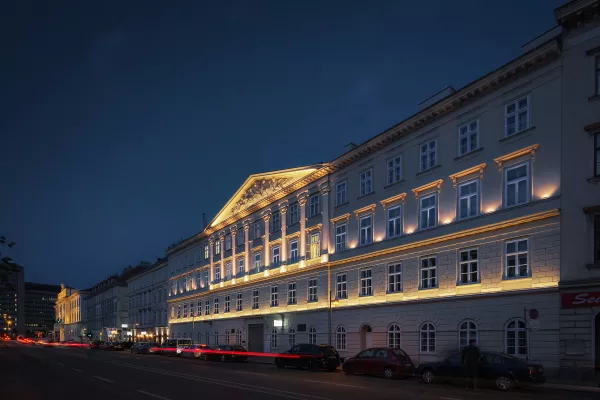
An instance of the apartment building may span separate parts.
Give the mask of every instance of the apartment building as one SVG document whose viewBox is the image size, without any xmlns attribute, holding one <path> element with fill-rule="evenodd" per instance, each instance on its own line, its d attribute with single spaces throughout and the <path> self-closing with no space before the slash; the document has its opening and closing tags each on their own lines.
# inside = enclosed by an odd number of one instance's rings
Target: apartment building
<svg viewBox="0 0 600 400">
<path fill-rule="evenodd" d="M 168 277 L 167 264 L 168 260 L 164 258 L 159 260 L 146 271 L 134 276 L 127 280 L 129 301 L 128 328 L 128 334 L 133 341 L 154 341 L 161 343 L 168 338 L 168 334 L 169 330 L 168 325 L 167 300 L 167 283 Z"/>
<path fill-rule="evenodd" d="M 61 286 L 55 285 L 44 284 L 29 282 L 25 282 L 25 317 L 26 335 L 29 337 L 45 337 L 53 331 L 55 320 L 55 312 L 54 307 L 57 301 L 57 297 L 61 290 Z"/>
<path fill-rule="evenodd" d="M 283 351 L 300 342 L 332 343 L 344 358 L 371 346 L 402 347 L 418 363 L 437 360 L 457 352 L 473 338 L 483 350 L 498 351 L 541 363 L 554 372 L 571 367 L 588 368 L 600 363 L 600 309 L 591 290 L 598 290 L 599 222 L 600 203 L 598 155 L 600 112 L 598 100 L 600 26 L 597 1 L 573 1 L 555 11 L 558 26 L 524 45 L 522 55 L 458 90 L 448 88 L 420 104 L 419 112 L 327 163 L 251 175 L 202 232 L 167 250 L 169 258 L 168 312 L 171 337 L 187 337 L 210 344 L 238 342 L 255 351 Z"/>
</svg>

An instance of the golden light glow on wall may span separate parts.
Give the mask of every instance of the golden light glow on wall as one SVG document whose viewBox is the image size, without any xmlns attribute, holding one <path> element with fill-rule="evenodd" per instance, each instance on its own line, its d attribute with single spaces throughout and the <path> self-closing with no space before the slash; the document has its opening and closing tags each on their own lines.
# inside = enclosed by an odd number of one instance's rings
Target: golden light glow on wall
<svg viewBox="0 0 600 400">
<path fill-rule="evenodd" d="M 556 185 L 543 185 L 545 186 L 537 187 L 535 191 L 537 196 L 542 199 L 546 199 L 552 197 L 557 194 L 558 188 Z"/>
<path fill-rule="evenodd" d="M 412 234 L 414 232 L 415 228 L 414 226 L 410 225 L 408 226 L 406 226 L 405 233 L 408 234 Z"/>
</svg>

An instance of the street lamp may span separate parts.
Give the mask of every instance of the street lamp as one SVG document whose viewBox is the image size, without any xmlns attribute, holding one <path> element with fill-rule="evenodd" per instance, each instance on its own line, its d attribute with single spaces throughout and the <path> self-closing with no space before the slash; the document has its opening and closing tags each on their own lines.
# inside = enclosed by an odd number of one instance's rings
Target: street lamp
<svg viewBox="0 0 600 400">
<path fill-rule="evenodd" d="M 329 333 L 328 344 L 332 346 L 332 303 L 337 303 L 340 301 L 333 295 L 333 291 L 330 291 L 329 296 L 329 312 L 328 316 L 329 328 Z"/>
</svg>

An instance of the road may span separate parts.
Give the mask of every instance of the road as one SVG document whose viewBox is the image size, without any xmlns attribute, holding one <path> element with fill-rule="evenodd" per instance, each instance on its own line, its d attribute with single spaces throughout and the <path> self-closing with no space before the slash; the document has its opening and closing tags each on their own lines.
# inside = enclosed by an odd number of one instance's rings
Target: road
<svg viewBox="0 0 600 400">
<path fill-rule="evenodd" d="M 46 348 L 12 342 L 0 349 L 0 397 L 5 400 L 32 400 L 62 398 L 98 399 L 179 400 L 201 397 L 209 399 L 282 400 L 286 399 L 307 400 L 345 400 L 361 398 L 372 400 L 406 399 L 411 400 L 483 400 L 537 399 L 552 400 L 575 398 L 579 400 L 597 399 L 597 394 L 551 391 L 538 388 L 518 389 L 507 394 L 491 389 L 481 389 L 475 392 L 465 391 L 463 387 L 447 385 L 425 385 L 414 379 L 388 381 L 382 378 L 358 376 L 346 376 L 341 372 L 312 372 L 292 369 L 278 370 L 272 365 L 252 363 L 224 363 L 151 355 L 134 355 L 127 352 L 109 352 L 84 348 Z"/>
</svg>

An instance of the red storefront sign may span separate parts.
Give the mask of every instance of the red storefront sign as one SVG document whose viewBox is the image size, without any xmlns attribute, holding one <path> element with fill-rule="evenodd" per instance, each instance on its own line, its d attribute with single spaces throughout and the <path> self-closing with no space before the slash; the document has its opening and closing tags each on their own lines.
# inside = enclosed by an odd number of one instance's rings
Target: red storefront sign
<svg viewBox="0 0 600 400">
<path fill-rule="evenodd" d="M 600 308 L 600 292 L 581 292 L 579 293 L 565 293 L 561 294 L 561 300 L 562 308 L 590 307 L 599 306 Z"/>
</svg>

